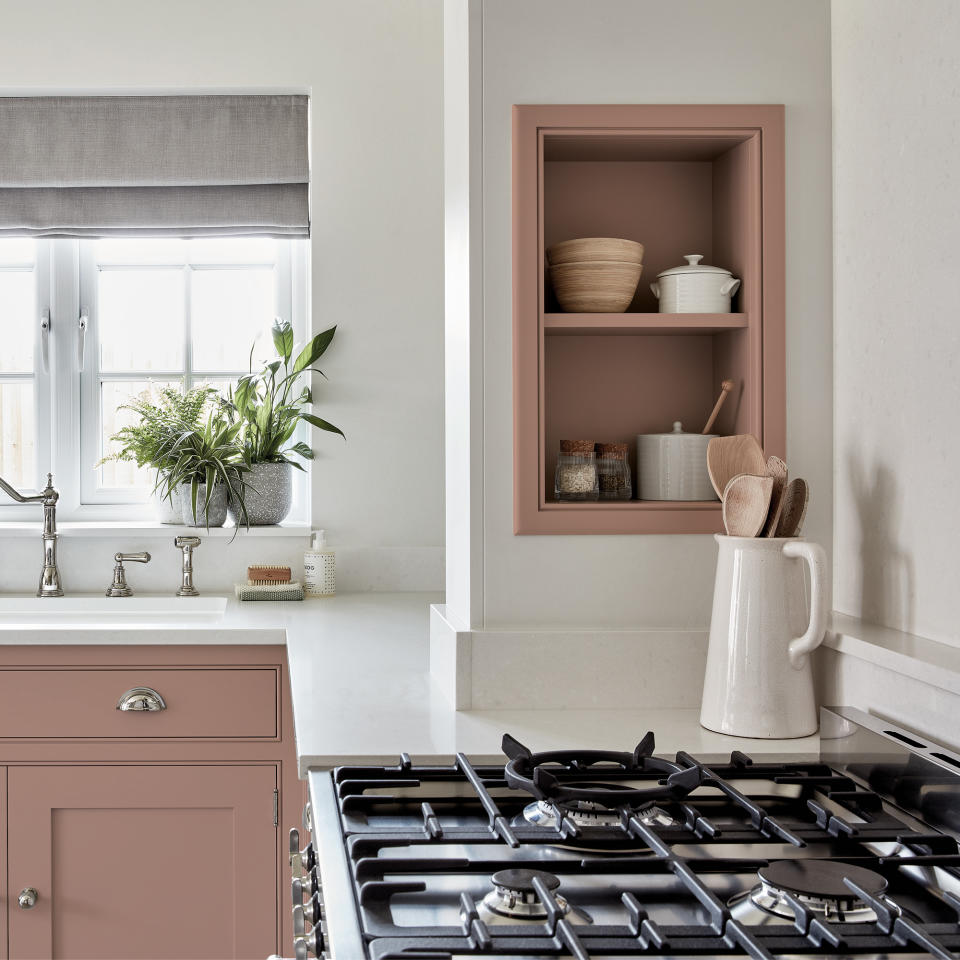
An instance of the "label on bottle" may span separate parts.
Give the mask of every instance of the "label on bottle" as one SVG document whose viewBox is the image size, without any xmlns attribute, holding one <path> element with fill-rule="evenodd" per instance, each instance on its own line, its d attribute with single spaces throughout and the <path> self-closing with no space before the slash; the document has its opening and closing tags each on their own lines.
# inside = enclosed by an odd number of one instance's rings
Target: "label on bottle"
<svg viewBox="0 0 960 960">
<path fill-rule="evenodd" d="M 335 592 L 335 554 L 331 552 L 318 553 L 308 552 L 304 554 L 304 586 L 306 594 L 312 596 L 333 596 Z"/>
</svg>

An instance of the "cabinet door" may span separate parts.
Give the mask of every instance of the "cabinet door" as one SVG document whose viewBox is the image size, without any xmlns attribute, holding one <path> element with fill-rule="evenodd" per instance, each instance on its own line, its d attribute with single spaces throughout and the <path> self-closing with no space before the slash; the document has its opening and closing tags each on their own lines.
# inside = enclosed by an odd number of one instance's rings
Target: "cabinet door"
<svg viewBox="0 0 960 960">
<path fill-rule="evenodd" d="M 277 835 L 272 812 L 277 767 L 271 765 L 89 765 L 8 768 L 8 903 L 10 956 L 18 958 L 68 958 L 72 960 L 171 960 L 205 958 L 256 958 L 260 960 L 277 950 Z M 39 894 L 33 908 L 20 908 L 17 894 L 30 886 Z"/>
</svg>

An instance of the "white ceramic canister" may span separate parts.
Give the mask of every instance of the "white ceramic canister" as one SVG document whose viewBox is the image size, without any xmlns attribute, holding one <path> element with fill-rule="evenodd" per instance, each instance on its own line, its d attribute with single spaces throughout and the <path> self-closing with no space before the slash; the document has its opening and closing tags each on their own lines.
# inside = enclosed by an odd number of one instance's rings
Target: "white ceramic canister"
<svg viewBox="0 0 960 960">
<path fill-rule="evenodd" d="M 703 255 L 685 255 L 686 264 L 663 271 L 650 287 L 659 304 L 659 313 L 729 313 L 731 309 L 731 298 L 740 286 L 740 280 L 733 278 L 729 270 L 700 263 Z"/>
<path fill-rule="evenodd" d="M 825 554 L 821 546 L 795 538 L 751 538 L 716 535 L 719 548 L 700 723 L 708 729 L 730 735 L 755 738 L 794 738 L 814 734 L 818 725 L 809 655 L 823 641 L 830 604 Z M 810 568 L 809 614 L 803 565 Z"/>
<path fill-rule="evenodd" d="M 643 500 L 686 501 L 702 501 L 718 499 L 711 483 L 707 467 L 707 446 L 713 435 L 684 433 L 681 421 L 675 421 L 671 433 L 647 434 L 637 435 L 637 469 L 638 499 Z"/>
</svg>

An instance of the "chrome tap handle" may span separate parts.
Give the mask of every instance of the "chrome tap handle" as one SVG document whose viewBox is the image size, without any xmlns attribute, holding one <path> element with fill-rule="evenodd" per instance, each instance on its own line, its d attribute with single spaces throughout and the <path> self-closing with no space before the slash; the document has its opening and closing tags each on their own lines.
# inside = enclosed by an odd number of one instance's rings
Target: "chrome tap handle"
<svg viewBox="0 0 960 960">
<path fill-rule="evenodd" d="M 129 597 L 133 595 L 133 590 L 127 585 L 123 562 L 133 562 L 146 563 L 151 560 L 151 556 L 147 551 L 142 552 L 125 554 L 119 552 L 115 554 L 115 564 L 112 583 L 106 592 L 106 597 Z"/>
<path fill-rule="evenodd" d="M 196 536 L 176 536 L 174 542 L 175 547 L 182 550 L 182 577 L 181 584 L 175 593 L 179 597 L 195 597 L 200 595 L 193 582 L 193 550 L 201 544 L 201 538 Z"/>
</svg>

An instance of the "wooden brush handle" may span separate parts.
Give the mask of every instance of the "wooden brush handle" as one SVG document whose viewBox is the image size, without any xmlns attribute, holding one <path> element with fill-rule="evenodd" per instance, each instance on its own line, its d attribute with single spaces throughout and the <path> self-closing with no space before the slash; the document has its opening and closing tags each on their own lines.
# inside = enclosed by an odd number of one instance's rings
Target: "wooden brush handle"
<svg viewBox="0 0 960 960">
<path fill-rule="evenodd" d="M 706 424 L 702 431 L 703 436 L 708 434 L 716 419 L 719 413 L 728 393 L 733 389 L 734 381 L 729 379 L 723 381 L 721 385 L 721 392 Z"/>
</svg>

